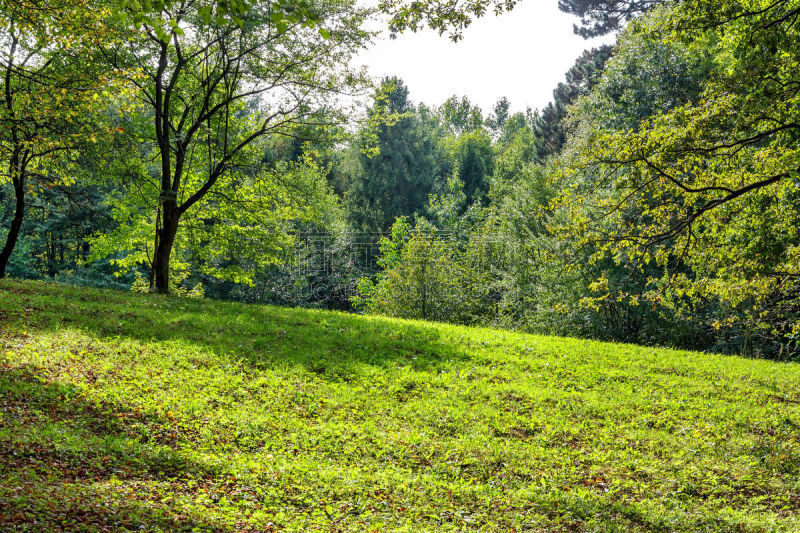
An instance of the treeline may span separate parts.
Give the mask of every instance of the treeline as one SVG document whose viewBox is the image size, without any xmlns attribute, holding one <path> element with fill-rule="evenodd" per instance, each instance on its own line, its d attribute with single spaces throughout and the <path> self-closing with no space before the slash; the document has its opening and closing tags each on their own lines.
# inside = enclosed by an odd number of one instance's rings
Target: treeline
<svg viewBox="0 0 800 533">
<path fill-rule="evenodd" d="M 735 353 L 789 360 L 800 356 L 800 292 L 798 108 L 800 46 L 792 36 L 800 24 L 800 1 L 782 0 L 755 7 L 749 2 L 564 0 L 560 9 L 579 16 L 578 33 L 588 37 L 621 30 L 616 45 L 588 51 L 576 60 L 545 110 L 515 113 L 504 98 L 486 113 L 467 98 L 455 96 L 435 108 L 414 103 L 401 79 L 384 79 L 374 89 L 366 112 L 346 109 L 351 94 L 368 90 L 369 82 L 347 67 L 350 57 L 371 38 L 362 25 L 372 13 L 347 3 L 315 4 L 300 15 L 284 4 L 259 4 L 235 17 L 220 16 L 213 3 L 174 2 L 134 23 L 113 8 L 93 9 L 73 0 L 85 19 L 70 25 L 55 11 L 26 9 L 26 2 L 5 3 L 4 92 L 2 158 L 8 180 L 2 189 L 3 223 L 10 276 L 48 277 L 70 282 L 290 305 L 316 306 L 540 332 Z M 380 7 L 394 15 L 392 29 L 416 28 L 423 21 L 458 38 L 471 17 L 392 1 Z M 478 15 L 493 2 L 474 4 Z"/>
</svg>

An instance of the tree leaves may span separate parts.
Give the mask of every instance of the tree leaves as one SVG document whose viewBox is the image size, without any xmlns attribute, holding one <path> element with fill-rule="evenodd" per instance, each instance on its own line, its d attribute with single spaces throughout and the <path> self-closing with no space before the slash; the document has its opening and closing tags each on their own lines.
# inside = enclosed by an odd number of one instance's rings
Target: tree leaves
<svg viewBox="0 0 800 533">
<path fill-rule="evenodd" d="M 800 214 L 795 207 L 797 190 L 792 181 L 800 166 L 797 93 L 786 88 L 797 83 L 797 42 L 784 36 L 793 31 L 796 20 L 790 17 L 790 2 L 778 2 L 756 13 L 737 0 L 729 0 L 701 7 L 686 4 L 653 13 L 629 29 L 597 90 L 579 104 L 574 113 L 579 130 L 571 145 L 569 180 L 572 185 L 562 196 L 562 206 L 569 206 L 575 216 L 560 229 L 580 237 L 582 245 L 596 248 L 595 260 L 612 259 L 640 270 L 656 265 L 664 275 L 650 274 L 654 294 L 669 293 L 671 285 L 694 286 L 669 302 L 684 312 L 716 302 L 725 322 L 758 331 L 776 353 L 785 354 L 792 344 L 800 308 L 797 280 L 800 265 L 794 237 Z M 715 316 L 716 328 L 722 316 Z M 714 61 L 706 59 L 711 51 Z"/>
</svg>

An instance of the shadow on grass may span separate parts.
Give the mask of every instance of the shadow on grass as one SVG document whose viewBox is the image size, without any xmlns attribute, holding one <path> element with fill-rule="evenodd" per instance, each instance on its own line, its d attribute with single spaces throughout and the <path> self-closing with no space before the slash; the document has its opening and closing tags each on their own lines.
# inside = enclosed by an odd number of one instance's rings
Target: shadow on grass
<svg viewBox="0 0 800 533">
<path fill-rule="evenodd" d="M 189 478 L 202 482 L 220 476 L 182 458 L 175 443 L 191 442 L 191 435 L 174 435 L 169 421 L 151 417 L 146 419 L 122 406 L 90 404 L 65 383 L 41 383 L 34 369 L 0 369 L 0 529 L 66 530 L 214 530 L 217 526 L 195 511 L 193 515 L 181 514 L 193 502 L 161 501 L 161 496 L 191 499 L 198 495 L 184 483 Z M 255 368 L 297 364 L 325 379 L 347 379 L 360 373 L 364 366 L 406 366 L 433 371 L 453 360 L 469 358 L 466 348 L 443 337 L 443 330 L 421 324 L 339 314 L 227 303 L 138 296 L 119 292 L 88 290 L 52 284 L 3 281 L 0 285 L 0 349 L 24 345 L 26 332 L 80 329 L 100 339 L 118 338 L 186 344 L 189 358 L 195 348 L 246 361 Z M 687 509 L 662 513 L 602 494 L 574 495 L 555 486 L 557 495 L 547 495 L 530 507 L 557 531 L 628 531 L 671 530 L 737 531 L 742 529 L 725 510 L 706 512 L 696 495 L 682 504 Z M 460 492 L 460 503 L 449 498 L 428 502 L 431 514 L 454 516 L 450 509 L 460 507 L 460 515 L 469 516 L 477 506 L 487 503 L 471 485 Z M 365 509 L 382 506 L 384 492 L 379 489 L 381 463 L 375 463 L 375 483 L 346 484 Z M 268 482 L 279 486 L 279 496 L 270 497 L 282 507 L 298 513 L 307 512 L 306 494 L 276 479 Z M 474 473 L 459 472 L 459 478 L 481 486 L 504 480 L 483 468 Z M 414 475 L 408 482 L 421 484 L 411 501 L 423 511 L 420 496 L 427 494 L 424 475 Z M 419 517 L 416 530 L 433 532 L 443 523 L 436 518 Z M 418 465 L 419 459 L 411 448 L 396 455 Z M 538 476 L 519 484 L 519 488 L 538 483 Z M 366 514 L 352 517 L 352 530 L 357 519 L 372 520 Z M 234 490 L 245 487 L 238 481 L 229 481 Z M 442 478 L 442 483 L 455 483 L 454 479 Z M 229 492 L 231 499 L 245 497 Z M 244 530 L 238 525 L 225 528 Z"/>
<path fill-rule="evenodd" d="M 55 284 L 4 281 L 0 283 L 0 324 L 16 325 L 33 331 L 68 327 L 84 330 L 95 336 L 131 338 L 141 341 L 176 341 L 188 343 L 219 354 L 238 358 L 257 368 L 266 368 L 281 364 L 299 364 L 324 378 L 347 379 L 364 365 L 387 366 L 407 366 L 420 370 L 437 369 L 448 361 L 469 358 L 466 350 L 445 343 L 438 328 L 377 317 L 368 317 L 321 311 L 249 305 L 207 300 L 193 300 L 84 289 Z"/>
<path fill-rule="evenodd" d="M 166 442 L 173 437 L 172 431 L 164 421 L 142 418 L 117 406 L 92 404 L 83 400 L 73 387 L 57 383 L 43 383 L 32 370 L 24 367 L 12 369 L 0 366 L 0 518 L 0 530 L 52 531 L 57 530 L 113 531 L 126 530 L 213 530 L 218 528 L 202 519 L 171 513 L 167 507 L 142 498 L 142 493 L 130 487 L 143 487 L 149 483 L 179 483 L 188 478 L 205 478 L 212 474 L 180 457 Z M 140 433 L 146 428 L 151 437 L 143 439 Z"/>
</svg>

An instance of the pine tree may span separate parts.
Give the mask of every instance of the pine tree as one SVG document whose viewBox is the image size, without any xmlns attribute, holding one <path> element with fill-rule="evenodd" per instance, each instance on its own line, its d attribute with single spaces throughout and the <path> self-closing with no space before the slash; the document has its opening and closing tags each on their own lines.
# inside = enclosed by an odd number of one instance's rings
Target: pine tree
<svg viewBox="0 0 800 533">
<path fill-rule="evenodd" d="M 575 33 L 585 38 L 590 38 L 608 34 L 620 30 L 626 21 L 631 19 L 657 5 L 671 0 L 559 0 L 559 10 L 580 17 L 580 23 L 574 26 Z"/>
<path fill-rule="evenodd" d="M 408 90 L 401 80 L 389 77 L 383 81 L 384 92 L 388 90 L 387 98 L 383 101 L 377 99 L 370 113 L 381 113 L 399 118 L 393 123 L 379 126 L 376 140 L 379 153 L 375 155 L 361 152 L 359 156 L 359 166 L 348 193 L 351 217 L 355 226 L 365 231 L 385 232 L 398 217 L 412 215 L 424 209 L 436 178 L 443 173 L 444 160 L 440 153 L 434 134 L 418 116 L 414 107 L 408 99 Z"/>
<path fill-rule="evenodd" d="M 576 61 L 572 68 L 566 73 L 566 81 L 559 84 L 554 91 L 554 100 L 543 111 L 535 122 L 535 132 L 540 141 L 537 151 L 538 159 L 543 160 L 560 152 L 566 141 L 567 132 L 564 123 L 568 108 L 572 104 L 581 96 L 588 94 L 597 82 L 606 63 L 611 56 L 613 47 L 606 45 L 601 47 L 585 51 Z"/>
</svg>

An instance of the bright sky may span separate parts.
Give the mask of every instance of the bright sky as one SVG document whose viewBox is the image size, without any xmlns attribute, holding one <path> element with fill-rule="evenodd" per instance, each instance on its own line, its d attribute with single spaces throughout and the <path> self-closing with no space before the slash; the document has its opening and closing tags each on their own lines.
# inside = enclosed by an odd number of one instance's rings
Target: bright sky
<svg viewBox="0 0 800 533">
<path fill-rule="evenodd" d="M 438 106 L 453 94 L 467 96 L 487 112 L 501 96 L 509 97 L 514 111 L 522 111 L 527 107 L 542 109 L 552 98 L 552 91 L 583 50 L 614 40 L 612 36 L 587 41 L 573 34 L 572 27 L 577 19 L 558 10 L 557 0 L 529 0 L 521 2 L 512 12 L 497 17 L 492 14 L 477 20 L 465 31 L 463 40 L 456 43 L 429 30 L 419 33 L 406 32 L 393 41 L 386 36 L 378 39 L 370 49 L 360 55 L 360 59 L 375 76 L 397 75 L 409 86 L 410 100 Z"/>
</svg>

